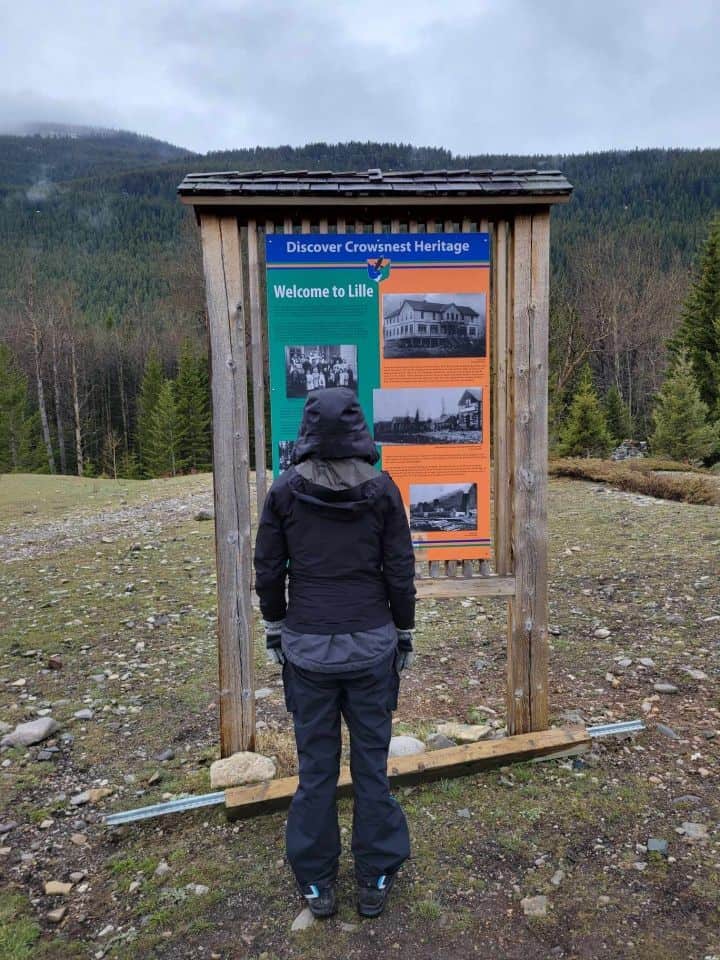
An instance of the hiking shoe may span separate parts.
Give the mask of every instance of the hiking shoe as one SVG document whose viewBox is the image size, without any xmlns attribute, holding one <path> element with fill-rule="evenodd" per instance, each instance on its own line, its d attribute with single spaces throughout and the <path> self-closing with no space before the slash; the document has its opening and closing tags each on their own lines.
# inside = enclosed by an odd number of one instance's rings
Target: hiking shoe
<svg viewBox="0 0 720 960">
<path fill-rule="evenodd" d="M 377 917 L 382 913 L 385 907 L 388 895 L 394 881 L 394 874 L 379 876 L 373 880 L 365 881 L 358 881 L 357 888 L 357 910 L 360 915 L 366 917 Z"/>
<path fill-rule="evenodd" d="M 314 917 L 319 918 L 329 917 L 335 914 L 337 910 L 336 897 L 336 887 L 334 882 L 324 885 L 312 884 L 308 884 L 300 887 L 300 891 L 307 903 L 307 905 Z"/>
</svg>

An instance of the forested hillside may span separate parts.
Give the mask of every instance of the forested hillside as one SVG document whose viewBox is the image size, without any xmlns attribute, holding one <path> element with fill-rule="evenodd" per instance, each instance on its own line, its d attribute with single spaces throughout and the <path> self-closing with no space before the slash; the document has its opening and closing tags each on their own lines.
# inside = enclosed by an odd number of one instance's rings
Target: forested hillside
<svg viewBox="0 0 720 960">
<path fill-rule="evenodd" d="M 138 393 L 150 351 L 157 351 L 165 377 L 174 376 L 183 341 L 196 356 L 204 353 L 202 282 L 195 224 L 176 199 L 176 185 L 188 171 L 228 169 L 324 169 L 561 168 L 576 188 L 572 203 L 553 212 L 552 367 L 554 421 L 560 421 L 585 362 L 589 362 L 601 395 L 615 384 L 627 405 L 639 437 L 648 432 L 650 407 L 664 375 L 667 339 L 677 326 L 693 262 L 714 213 L 720 209 L 720 150 L 649 150 L 566 156 L 454 156 L 446 150 L 398 144 L 357 143 L 252 149 L 203 155 L 132 134 L 105 131 L 65 136 L 0 136 L 0 340 L 7 348 L 6 362 L 27 383 L 26 447 L 35 449 L 41 432 L 46 436 L 34 466 L 48 468 L 48 445 L 69 471 L 77 469 L 78 457 L 95 469 L 117 470 L 121 454 L 127 469 L 138 469 Z"/>
</svg>

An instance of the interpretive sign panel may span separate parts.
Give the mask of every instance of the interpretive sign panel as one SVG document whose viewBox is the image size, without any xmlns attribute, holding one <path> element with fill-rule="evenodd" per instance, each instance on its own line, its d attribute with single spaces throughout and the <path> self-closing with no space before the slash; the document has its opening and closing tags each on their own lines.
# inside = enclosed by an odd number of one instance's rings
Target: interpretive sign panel
<svg viewBox="0 0 720 960">
<path fill-rule="evenodd" d="M 312 390 L 345 385 L 356 392 L 382 456 L 381 467 L 390 473 L 400 489 L 407 507 L 414 544 L 427 559 L 482 559 L 490 556 L 489 238 L 487 233 L 419 234 L 269 234 L 266 238 L 268 327 L 273 465 L 276 474 L 289 466 L 305 399 Z"/>
</svg>

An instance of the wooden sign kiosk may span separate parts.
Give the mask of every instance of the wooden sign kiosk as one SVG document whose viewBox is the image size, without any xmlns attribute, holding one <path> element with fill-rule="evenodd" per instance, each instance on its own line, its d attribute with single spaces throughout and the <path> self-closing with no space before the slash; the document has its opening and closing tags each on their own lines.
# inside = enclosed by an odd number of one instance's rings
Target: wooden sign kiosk
<svg viewBox="0 0 720 960">
<path fill-rule="evenodd" d="M 492 761 L 501 741 L 503 760 L 586 744 L 588 735 L 581 729 L 548 731 L 547 535 L 546 518 L 547 458 L 547 410 L 550 206 L 568 201 L 573 187 L 556 171 L 452 171 L 384 173 L 374 168 L 364 173 L 303 172 L 204 173 L 188 175 L 178 189 L 183 203 L 193 206 L 201 229 L 208 312 L 212 378 L 214 475 L 218 600 L 221 755 L 254 747 L 255 727 L 253 617 L 251 605 L 252 551 L 249 471 L 248 366 L 252 369 L 253 427 L 258 506 L 263 502 L 267 485 L 265 461 L 264 242 L 265 233 L 345 233 L 489 231 L 491 240 L 491 323 L 493 519 L 494 563 L 463 561 L 426 562 L 418 555 L 418 597 L 506 596 L 508 600 L 506 707 L 508 739 L 454 749 L 458 757 L 438 757 L 433 766 L 444 768 L 443 760 L 465 766 Z"/>
</svg>

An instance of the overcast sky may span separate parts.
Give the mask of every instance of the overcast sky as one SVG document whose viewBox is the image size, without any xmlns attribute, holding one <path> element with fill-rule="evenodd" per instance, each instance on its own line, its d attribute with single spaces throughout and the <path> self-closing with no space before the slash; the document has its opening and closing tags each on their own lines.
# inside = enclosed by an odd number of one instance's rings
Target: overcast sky
<svg viewBox="0 0 720 960">
<path fill-rule="evenodd" d="M 640 146 L 720 146 L 720 2 L 716 0 L 454 0 L 396 0 L 389 4 L 370 4 L 349 0 L 121 0 L 0 0 L 0 127 L 7 129 L 32 120 L 120 126 L 200 151 L 257 145 L 374 139 L 447 147 L 458 153 L 561 153 Z"/>
</svg>

